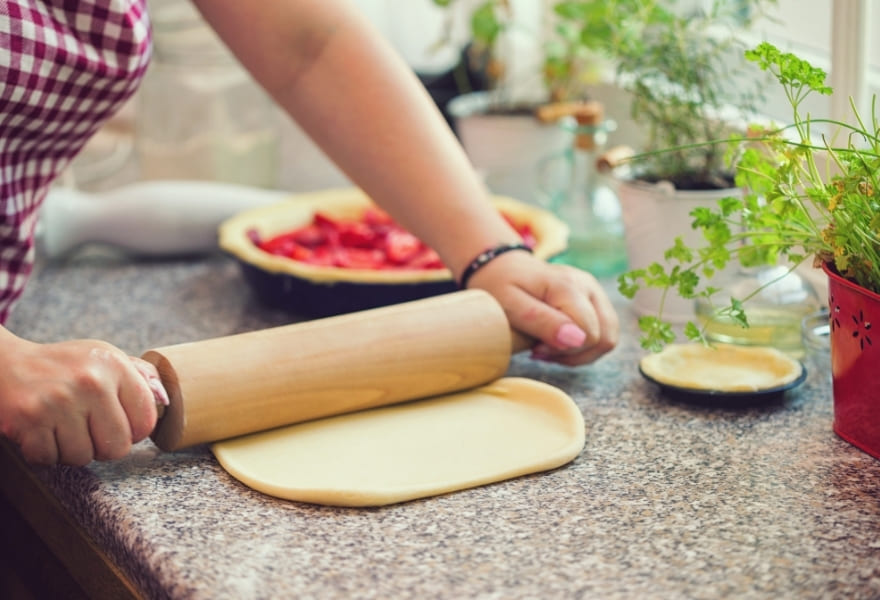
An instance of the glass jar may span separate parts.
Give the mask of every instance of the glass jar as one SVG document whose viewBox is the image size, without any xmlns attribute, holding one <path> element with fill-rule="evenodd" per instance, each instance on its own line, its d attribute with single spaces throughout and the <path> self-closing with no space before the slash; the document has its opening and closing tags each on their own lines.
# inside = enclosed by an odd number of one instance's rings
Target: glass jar
<svg viewBox="0 0 880 600">
<path fill-rule="evenodd" d="M 704 298 L 698 298 L 695 303 L 695 311 L 698 319 L 704 327 L 706 337 L 711 341 L 731 344 L 774 347 L 796 358 L 804 358 L 805 350 L 802 335 L 802 320 L 821 308 L 821 303 L 814 288 L 799 275 L 785 266 L 779 265 L 770 267 L 739 269 L 727 274 L 714 298 L 715 306 Z M 719 306 L 727 306 L 731 297 L 742 301 L 749 327 L 743 327 L 729 318 L 719 314 Z"/>
<path fill-rule="evenodd" d="M 151 5 L 154 50 L 152 62 L 139 91 L 136 112 L 135 147 L 141 179 L 193 179 L 223 181 L 263 187 L 275 187 L 278 179 L 279 137 L 274 108 L 271 101 L 188 2 L 158 0 Z"/>
<path fill-rule="evenodd" d="M 823 308 L 803 318 L 801 325 L 802 337 L 805 354 L 804 361 L 817 372 L 822 373 L 829 379 L 831 375 L 830 342 L 831 329 L 828 308 Z"/>
<path fill-rule="evenodd" d="M 574 119 L 561 121 L 561 126 L 572 130 L 574 134 L 572 146 L 561 153 L 546 158 L 538 164 L 542 203 L 570 227 L 567 249 L 553 261 L 580 267 L 598 277 L 610 277 L 625 272 L 628 264 L 620 202 L 611 180 L 598 169 L 597 163 L 603 151 L 611 123 L 604 120 L 602 104 L 588 101 L 571 114 Z"/>
</svg>

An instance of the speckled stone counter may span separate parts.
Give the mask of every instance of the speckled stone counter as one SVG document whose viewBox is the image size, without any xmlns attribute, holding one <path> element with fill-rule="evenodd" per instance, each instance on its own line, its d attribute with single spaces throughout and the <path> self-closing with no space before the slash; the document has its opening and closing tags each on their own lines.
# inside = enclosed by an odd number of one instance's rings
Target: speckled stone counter
<svg viewBox="0 0 880 600">
<path fill-rule="evenodd" d="M 246 488 L 224 472 L 205 447 L 164 454 L 148 441 L 138 444 L 129 457 L 117 462 L 36 470 L 40 480 L 148 598 L 739 598 L 880 598 L 880 463 L 833 435 L 829 374 L 813 369 L 805 383 L 776 404 L 741 410 L 717 409 L 681 404 L 665 398 L 635 370 L 640 353 L 627 303 L 617 299 L 625 331 L 619 348 L 596 365 L 571 370 L 515 356 L 509 372 L 548 382 L 568 392 L 585 414 L 586 448 L 573 463 L 555 471 L 443 496 L 377 509 L 338 509 L 276 500 Z M 103 338 L 136 355 L 151 347 L 282 324 L 289 316 L 259 307 L 244 286 L 236 266 L 224 257 L 190 261 L 135 262 L 111 255 L 87 254 L 67 262 L 41 266 L 9 326 L 17 333 L 42 342 L 81 336 Z"/>
</svg>

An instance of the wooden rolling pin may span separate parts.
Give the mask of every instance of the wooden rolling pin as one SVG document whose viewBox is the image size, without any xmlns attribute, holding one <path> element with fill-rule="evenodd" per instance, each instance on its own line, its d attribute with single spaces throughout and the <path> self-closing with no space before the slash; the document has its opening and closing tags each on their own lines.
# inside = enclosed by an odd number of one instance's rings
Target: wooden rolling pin
<svg viewBox="0 0 880 600">
<path fill-rule="evenodd" d="M 528 341 L 512 333 L 501 306 L 486 292 L 471 290 L 365 311 L 230 336 L 148 350 L 142 357 L 156 366 L 170 399 L 151 437 L 160 449 L 169 451 L 308 420 L 466 389 L 490 382 L 506 373 L 512 351 L 525 348 Z"/>
</svg>

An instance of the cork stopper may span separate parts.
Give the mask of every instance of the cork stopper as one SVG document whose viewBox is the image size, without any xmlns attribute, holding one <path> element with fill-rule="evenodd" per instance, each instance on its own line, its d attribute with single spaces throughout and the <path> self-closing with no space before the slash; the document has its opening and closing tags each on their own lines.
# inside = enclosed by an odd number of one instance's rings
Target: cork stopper
<svg viewBox="0 0 880 600">
<path fill-rule="evenodd" d="M 597 158 L 596 167 L 599 172 L 606 173 L 611 171 L 627 161 L 635 155 L 634 151 L 631 147 L 624 145 L 619 145 L 608 149 Z"/>
<path fill-rule="evenodd" d="M 552 123 L 568 116 L 574 117 L 579 128 L 584 127 L 596 128 L 602 123 L 604 116 L 604 107 L 599 101 L 578 101 L 576 102 L 558 102 L 546 104 L 537 108 L 535 112 L 536 118 L 543 123 Z M 593 131 L 576 134 L 575 147 L 580 149 L 589 150 L 595 149 L 597 145 Z"/>
<path fill-rule="evenodd" d="M 575 119 L 579 128 L 593 128 L 597 127 L 601 124 L 604 117 L 604 110 L 602 104 L 598 102 L 593 101 L 583 103 L 571 114 Z M 577 132 L 574 143 L 576 148 L 584 150 L 592 150 L 596 149 L 598 145 L 593 131 Z"/>
<path fill-rule="evenodd" d="M 540 122 L 548 124 L 557 122 L 564 117 L 570 116 L 581 110 L 583 106 L 588 103 L 581 101 L 573 101 L 569 102 L 551 102 L 537 107 L 535 111 L 535 116 Z"/>
</svg>

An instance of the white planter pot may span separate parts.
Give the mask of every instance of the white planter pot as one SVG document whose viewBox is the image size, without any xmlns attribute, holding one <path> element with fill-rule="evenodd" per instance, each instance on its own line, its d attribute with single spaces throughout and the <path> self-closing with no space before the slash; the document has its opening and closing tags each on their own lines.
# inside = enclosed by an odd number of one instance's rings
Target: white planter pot
<svg viewBox="0 0 880 600">
<path fill-rule="evenodd" d="M 454 119 L 458 135 L 472 164 L 484 177 L 487 184 L 492 192 L 530 203 L 536 203 L 537 177 L 537 164 L 540 159 L 563 150 L 572 144 L 573 134 L 556 124 L 542 123 L 531 114 L 487 114 L 489 107 L 496 103 L 498 98 L 496 94 L 484 92 L 476 92 L 459 96 L 449 102 L 447 110 Z"/>
<path fill-rule="evenodd" d="M 630 269 L 644 268 L 654 262 L 664 262 L 664 252 L 672 246 L 676 237 L 681 236 L 688 247 L 701 246 L 702 233 L 692 229 L 690 212 L 700 206 L 715 206 L 720 199 L 731 196 L 739 196 L 743 194 L 739 188 L 699 191 L 679 191 L 667 182 L 652 184 L 630 180 L 618 180 L 618 193 L 621 205 L 626 245 L 629 258 Z M 663 317 L 674 324 L 682 324 L 695 318 L 693 300 L 683 300 L 670 291 L 664 303 Z M 655 288 L 645 288 L 637 293 L 631 305 L 638 315 L 656 315 L 660 304 L 662 291 Z"/>
</svg>

